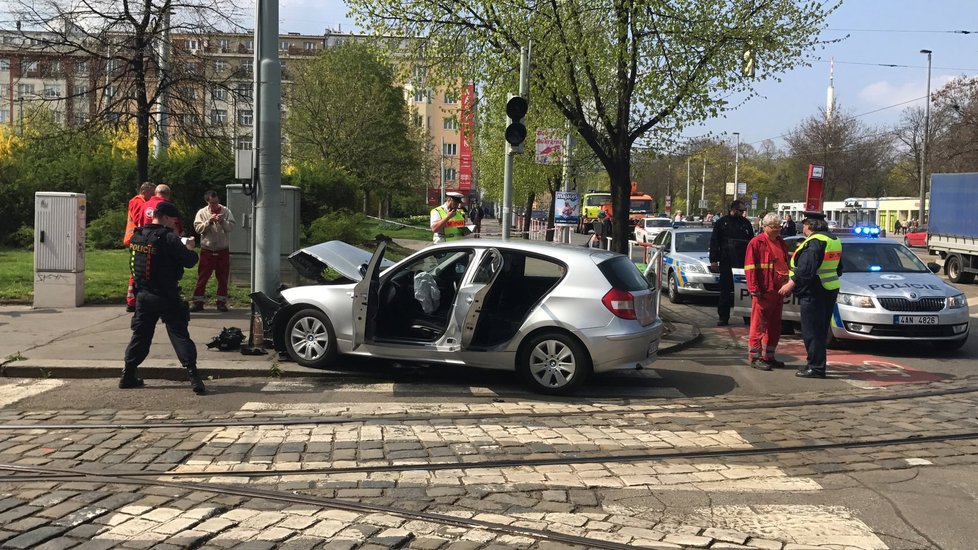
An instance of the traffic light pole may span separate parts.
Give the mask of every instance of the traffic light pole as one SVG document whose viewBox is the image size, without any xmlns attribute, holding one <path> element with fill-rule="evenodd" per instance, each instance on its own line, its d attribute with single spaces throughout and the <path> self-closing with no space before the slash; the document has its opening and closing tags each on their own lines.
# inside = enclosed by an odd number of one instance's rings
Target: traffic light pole
<svg viewBox="0 0 978 550">
<path fill-rule="evenodd" d="M 504 141 L 504 159 L 502 221 L 502 240 L 509 240 L 511 236 L 512 215 L 513 167 L 513 155 L 511 152 L 511 148 L 508 143 Z M 526 99 L 528 89 L 529 55 L 529 48 L 525 46 L 521 47 L 520 62 L 520 84 L 519 95 Z"/>
</svg>

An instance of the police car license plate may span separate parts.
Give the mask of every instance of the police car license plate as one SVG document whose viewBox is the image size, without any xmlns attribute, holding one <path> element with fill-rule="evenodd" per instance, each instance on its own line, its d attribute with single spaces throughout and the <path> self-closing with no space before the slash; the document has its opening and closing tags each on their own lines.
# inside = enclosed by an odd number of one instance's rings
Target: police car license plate
<svg viewBox="0 0 978 550">
<path fill-rule="evenodd" d="M 894 318 L 894 324 L 905 325 L 934 325 L 938 324 L 938 316 L 924 316 L 902 315 L 896 315 Z"/>
</svg>

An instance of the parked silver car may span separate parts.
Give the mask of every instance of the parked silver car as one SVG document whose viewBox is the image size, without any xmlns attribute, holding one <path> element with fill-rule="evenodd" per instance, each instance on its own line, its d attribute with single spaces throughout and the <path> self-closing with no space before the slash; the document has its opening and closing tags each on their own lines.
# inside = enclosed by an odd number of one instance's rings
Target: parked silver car
<svg viewBox="0 0 978 550">
<path fill-rule="evenodd" d="M 663 231 L 654 238 L 653 244 L 658 254 L 662 256 L 662 275 L 661 279 L 666 287 L 671 303 L 682 303 L 687 295 L 714 296 L 719 295 L 719 275 L 709 270 L 709 246 L 712 232 L 711 228 L 675 228 Z"/>
<path fill-rule="evenodd" d="M 383 270 L 384 243 L 373 254 L 336 240 L 297 251 L 289 258 L 301 272 L 323 284 L 285 289 L 278 301 L 256 296 L 275 347 L 303 366 L 324 367 L 343 354 L 518 371 L 537 392 L 566 394 L 580 387 L 591 373 L 648 366 L 655 360 L 663 328 L 657 314 L 658 294 L 626 256 L 606 251 L 545 243 L 480 239 L 459 241 L 430 246 Z"/>
<path fill-rule="evenodd" d="M 843 273 L 840 279 L 840 292 L 831 321 L 830 340 L 836 343 L 843 340 L 905 340 L 931 342 L 941 350 L 957 350 L 967 341 L 969 329 L 969 312 L 966 297 L 961 291 L 933 273 L 940 268 L 936 263 L 925 265 L 906 245 L 887 239 L 840 236 L 843 245 L 842 260 Z M 734 270 L 735 290 L 734 315 L 743 315 L 746 323 L 751 313 L 751 302 L 742 270 Z M 796 297 L 785 297 L 783 319 L 787 322 L 800 322 L 800 308 Z M 804 238 L 800 236 L 785 239 L 792 252 Z"/>
</svg>

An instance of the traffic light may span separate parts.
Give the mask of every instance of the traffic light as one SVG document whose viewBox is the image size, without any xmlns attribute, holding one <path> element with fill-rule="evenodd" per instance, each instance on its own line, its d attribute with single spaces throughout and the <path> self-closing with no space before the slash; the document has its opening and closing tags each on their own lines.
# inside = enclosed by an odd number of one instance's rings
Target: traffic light
<svg viewBox="0 0 978 550">
<path fill-rule="evenodd" d="M 507 124 L 504 134 L 505 139 L 507 143 L 507 154 L 522 154 L 524 151 L 523 143 L 527 135 L 527 130 L 524 122 L 524 118 L 528 110 L 528 103 L 526 99 L 520 96 L 512 96 L 507 102 L 506 106 Z"/>
</svg>

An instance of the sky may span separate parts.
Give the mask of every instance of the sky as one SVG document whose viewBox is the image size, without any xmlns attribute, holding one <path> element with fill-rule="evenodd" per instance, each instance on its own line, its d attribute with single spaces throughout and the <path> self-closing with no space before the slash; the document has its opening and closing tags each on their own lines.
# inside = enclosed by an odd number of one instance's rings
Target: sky
<svg viewBox="0 0 978 550">
<path fill-rule="evenodd" d="M 847 37 L 813 53 L 822 60 L 781 75 L 781 82 L 766 81 L 757 86 L 760 94 L 723 118 L 706 121 L 702 127 L 688 130 L 687 136 L 698 136 L 710 132 L 733 140 L 733 132 L 739 132 L 741 142 L 758 146 L 769 138 L 781 147 L 784 134 L 825 107 L 831 58 L 835 58 L 834 75 L 835 95 L 839 112 L 856 116 L 869 127 L 895 126 L 905 108 L 924 105 L 928 75 L 927 56 L 918 52 L 922 49 L 932 50 L 931 93 L 958 75 L 978 76 L 978 0 L 847 0 L 830 16 L 821 37 L 826 40 Z M 358 30 L 347 15 L 348 10 L 342 0 L 280 0 L 280 31 L 320 34 L 327 28 L 348 32 Z M 953 33 L 968 30 L 971 34 Z"/>
</svg>

